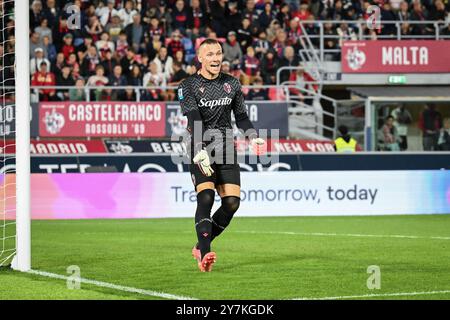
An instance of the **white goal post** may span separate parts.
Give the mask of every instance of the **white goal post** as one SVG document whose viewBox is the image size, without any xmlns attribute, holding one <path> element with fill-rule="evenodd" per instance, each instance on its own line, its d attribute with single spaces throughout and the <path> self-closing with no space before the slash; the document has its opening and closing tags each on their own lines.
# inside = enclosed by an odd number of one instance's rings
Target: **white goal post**
<svg viewBox="0 0 450 320">
<path fill-rule="evenodd" d="M 15 106 L 16 114 L 16 205 L 16 255 L 11 266 L 18 271 L 29 271 L 31 268 L 31 227 L 30 192 L 30 73 L 29 64 L 30 60 L 29 53 L 29 0 L 14 0 L 15 30 L 15 66 L 16 80 L 15 84 L 16 96 Z"/>
</svg>

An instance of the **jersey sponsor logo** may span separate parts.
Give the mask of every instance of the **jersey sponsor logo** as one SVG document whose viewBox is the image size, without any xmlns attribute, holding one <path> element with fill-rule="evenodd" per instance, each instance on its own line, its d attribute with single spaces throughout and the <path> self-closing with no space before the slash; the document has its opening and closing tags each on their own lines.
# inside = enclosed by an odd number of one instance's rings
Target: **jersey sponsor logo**
<svg viewBox="0 0 450 320">
<path fill-rule="evenodd" d="M 184 98 L 183 94 L 183 90 L 184 89 L 180 88 L 178 90 L 178 96 L 179 100 L 183 100 Z"/>
<path fill-rule="evenodd" d="M 230 105 L 233 99 L 226 97 L 224 98 L 223 98 L 215 100 L 207 100 L 204 98 L 200 99 L 200 103 L 199 106 L 202 107 L 209 107 L 211 108 L 217 106 L 223 106 Z"/>
<path fill-rule="evenodd" d="M 230 84 L 229 83 L 226 83 L 225 82 L 224 87 L 225 92 L 229 94 L 230 93 L 232 89 Z"/>
</svg>

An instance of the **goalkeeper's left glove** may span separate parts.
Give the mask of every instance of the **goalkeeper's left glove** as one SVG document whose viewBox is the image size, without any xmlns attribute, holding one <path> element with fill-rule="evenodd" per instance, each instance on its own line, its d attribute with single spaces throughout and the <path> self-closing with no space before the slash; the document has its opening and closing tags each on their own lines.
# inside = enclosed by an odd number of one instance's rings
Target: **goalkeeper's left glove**
<svg viewBox="0 0 450 320">
<path fill-rule="evenodd" d="M 206 150 L 202 150 L 197 153 L 193 159 L 193 162 L 198 165 L 203 175 L 210 177 L 214 172 L 214 171 L 211 167 L 209 156 Z"/>
<path fill-rule="evenodd" d="M 261 138 L 253 138 L 255 139 L 251 139 L 250 145 L 253 153 L 259 156 L 265 154 L 267 151 L 267 145 L 265 140 Z"/>
</svg>

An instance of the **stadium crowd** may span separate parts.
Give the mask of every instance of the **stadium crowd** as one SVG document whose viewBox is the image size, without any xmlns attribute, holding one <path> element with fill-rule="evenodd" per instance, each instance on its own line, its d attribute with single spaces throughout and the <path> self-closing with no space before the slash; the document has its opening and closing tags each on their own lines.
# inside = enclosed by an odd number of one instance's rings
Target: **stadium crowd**
<svg viewBox="0 0 450 320">
<path fill-rule="evenodd" d="M 359 20 L 367 18 L 365 11 L 369 5 L 377 3 L 381 8 L 381 20 L 447 20 L 450 2 L 446 0 L 424 0 L 408 1 L 396 0 L 371 2 L 366 0 L 304 0 L 300 1 L 254 0 L 192 0 L 188 1 L 178 0 L 159 1 L 155 0 L 76 0 L 72 2 L 53 0 L 33 0 L 30 6 L 30 53 L 32 86 L 77 86 L 72 90 L 40 90 L 40 100 L 82 100 L 86 98 L 81 88 L 85 86 L 142 86 L 150 89 L 142 91 L 142 100 L 171 100 L 175 98 L 173 90 L 162 90 L 157 87 L 177 86 L 181 80 L 194 73 L 199 66 L 195 58 L 195 51 L 200 42 L 207 37 L 220 39 L 223 43 L 224 53 L 224 71 L 240 78 L 244 85 L 275 84 L 277 71 L 281 66 L 301 66 L 299 51 L 302 47 L 300 21 L 307 21 L 306 30 L 309 35 L 319 34 L 315 20 Z M 356 39 L 356 28 L 349 23 L 325 24 L 325 49 L 338 49 L 342 39 Z M 136 98 L 134 90 L 97 90 L 91 92 L 91 99 L 115 99 L 132 100 Z M 285 72 L 281 74 L 281 81 L 296 81 L 299 86 L 307 86 L 311 77 L 305 72 Z M 401 33 L 420 36 L 436 32 L 429 25 L 411 26 L 404 24 Z M 363 30 L 372 38 L 396 33 L 391 24 L 377 30 Z M 267 99 L 268 91 L 263 89 L 246 91 L 252 100 Z M 80 16 L 73 15 L 75 11 L 71 5 L 79 7 Z M 338 58 L 336 53 L 327 58 L 334 59 Z M 450 34 L 450 27 L 443 32 Z M 312 42 L 317 45 L 316 39 Z"/>
</svg>

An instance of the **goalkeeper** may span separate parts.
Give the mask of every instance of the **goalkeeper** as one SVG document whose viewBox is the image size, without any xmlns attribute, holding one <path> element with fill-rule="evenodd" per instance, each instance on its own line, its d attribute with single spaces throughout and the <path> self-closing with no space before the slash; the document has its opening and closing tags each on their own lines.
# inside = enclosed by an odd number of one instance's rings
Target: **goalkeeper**
<svg viewBox="0 0 450 320">
<path fill-rule="evenodd" d="M 240 169 L 237 159 L 231 121 L 231 112 L 233 111 L 238 128 L 244 131 L 250 140 L 251 146 L 254 153 L 259 155 L 265 152 L 266 144 L 262 138 L 258 138 L 257 133 L 249 119 L 245 108 L 244 99 L 239 80 L 231 76 L 221 72 L 223 53 L 221 45 L 216 39 L 205 39 L 198 48 L 198 59 L 202 66 L 198 72 L 183 81 L 178 88 L 178 98 L 180 102 L 183 114 L 188 117 L 188 130 L 191 136 L 190 153 L 192 161 L 190 165 L 190 171 L 193 183 L 197 193 L 197 207 L 195 215 L 195 225 L 198 241 L 192 250 L 192 254 L 197 260 L 201 272 L 210 272 L 216 260 L 216 253 L 211 251 L 211 243 L 228 226 L 240 204 Z M 213 206 L 216 189 L 221 199 L 221 207 L 211 216 L 211 210 Z"/>
</svg>

